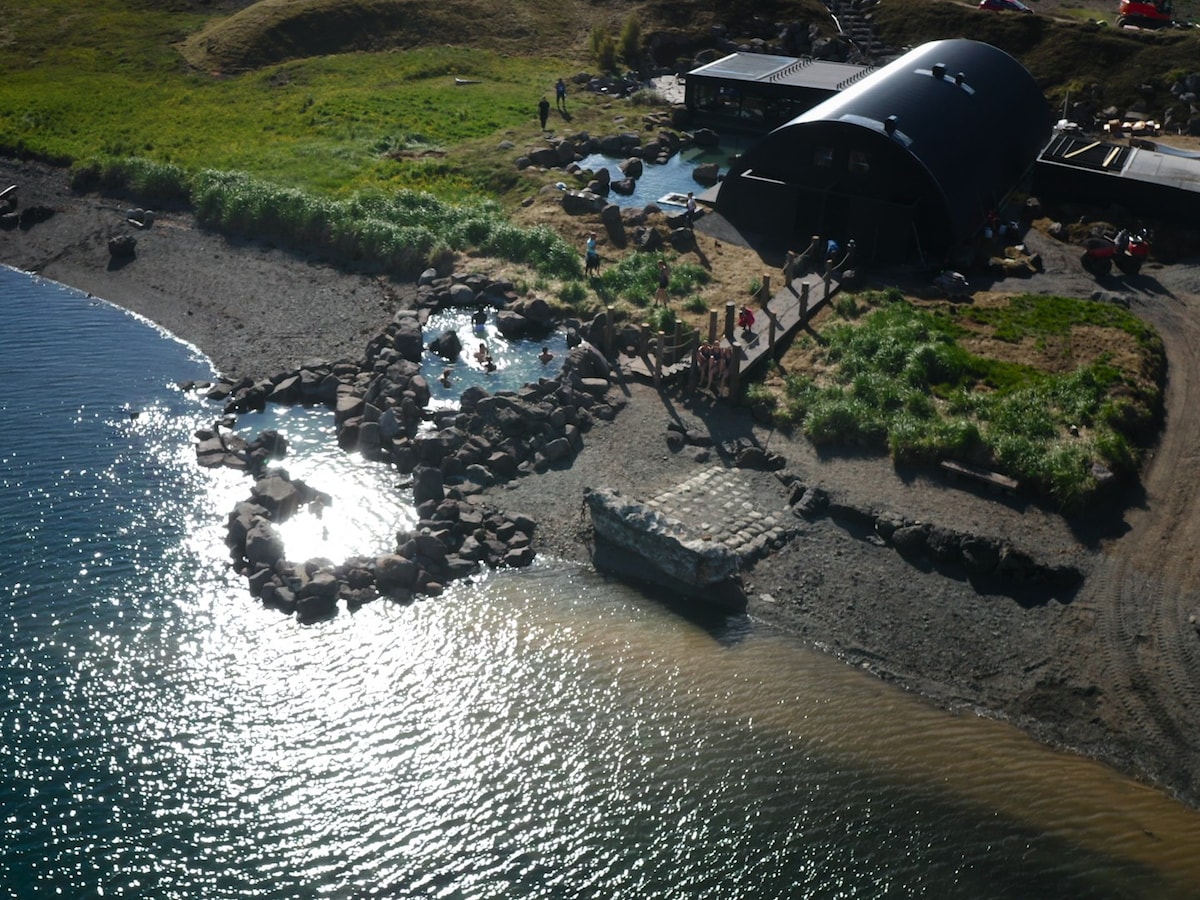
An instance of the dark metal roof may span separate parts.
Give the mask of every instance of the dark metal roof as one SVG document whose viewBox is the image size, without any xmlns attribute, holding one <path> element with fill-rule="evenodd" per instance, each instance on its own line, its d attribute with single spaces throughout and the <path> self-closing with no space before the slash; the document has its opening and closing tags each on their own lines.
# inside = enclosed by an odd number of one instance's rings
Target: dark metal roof
<svg viewBox="0 0 1200 900">
<path fill-rule="evenodd" d="M 1178 151 L 1174 153 L 1129 146 L 1073 135 L 1054 135 L 1037 159 L 1039 163 L 1087 170 L 1132 180 L 1165 185 L 1179 190 L 1200 191 L 1200 159 Z"/>
<path fill-rule="evenodd" d="M 832 91 L 842 90 L 874 70 L 870 67 L 820 60 L 750 53 L 734 53 L 688 72 L 688 77 L 714 78 L 730 81 L 741 81 L 811 88 Z"/>
<path fill-rule="evenodd" d="M 1047 198 L 1123 206 L 1137 216 L 1177 221 L 1190 226 L 1200 217 L 1200 158 L 1174 148 L 1148 149 L 1144 146 L 1128 146 L 1076 135 L 1056 134 L 1049 142 L 1038 157 L 1035 173 L 1035 186 L 1040 194 Z"/>
<path fill-rule="evenodd" d="M 967 238 L 982 225 L 988 206 L 1008 193 L 1029 168 L 1044 145 L 1049 129 L 1049 110 L 1035 80 L 1019 62 L 996 47 L 962 38 L 926 43 L 862 79 L 773 132 L 827 126 L 852 127 L 876 134 L 875 145 L 890 145 L 911 155 L 928 174 L 943 196 L 954 241 Z"/>
</svg>

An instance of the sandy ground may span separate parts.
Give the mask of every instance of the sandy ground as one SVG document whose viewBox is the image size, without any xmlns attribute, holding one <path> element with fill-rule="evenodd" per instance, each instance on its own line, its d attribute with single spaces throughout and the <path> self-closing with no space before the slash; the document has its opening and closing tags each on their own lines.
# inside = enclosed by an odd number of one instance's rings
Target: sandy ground
<svg viewBox="0 0 1200 900">
<path fill-rule="evenodd" d="M 942 704 L 1008 719 L 1041 740 L 1095 756 L 1159 785 L 1194 806 L 1200 803 L 1200 637 L 1190 618 L 1200 614 L 1200 520 L 1195 511 L 1200 482 L 1200 321 L 1200 265 L 1151 265 L 1136 280 L 1107 283 L 1162 333 L 1168 353 L 1167 426 L 1137 488 L 1086 516 L 1071 521 L 1023 499 L 1003 499 L 950 485 L 929 471 L 899 471 L 881 457 L 821 457 L 801 438 L 762 428 L 745 411 L 634 383 L 623 386 L 630 402 L 613 423 L 598 423 L 573 466 L 492 490 L 496 504 L 539 520 L 538 551 L 586 560 L 586 532 L 579 516 L 584 486 L 613 487 L 643 499 L 690 475 L 699 464 L 693 452 L 670 453 L 664 439 L 672 419 L 709 432 L 718 442 L 744 436 L 786 456 L 789 470 L 847 503 L 998 538 L 1077 566 L 1088 575 L 1080 588 L 1066 595 L 971 584 L 962 573 L 914 565 L 847 524 L 826 518 L 802 524 L 802 534 L 746 572 L 752 617 L 787 629 L 810 643 Z M 186 213 L 166 213 L 138 236 L 138 256 L 121 267 L 109 265 L 107 237 L 129 231 L 120 200 L 70 194 L 64 173 L 33 164 L 0 163 L 0 182 L 19 185 L 22 207 L 40 202 L 57 210 L 52 219 L 31 228 L 0 231 L 0 261 L 79 287 L 147 316 L 204 350 L 225 374 L 269 374 L 308 358 L 358 358 L 366 342 L 412 294 L 411 287 L 334 267 L 253 241 L 235 241 L 200 230 Z M 978 289 L 1089 295 L 1097 286 L 1079 270 L 1076 250 L 1040 240 L 1046 272 L 1015 283 L 975 284 Z"/>
</svg>

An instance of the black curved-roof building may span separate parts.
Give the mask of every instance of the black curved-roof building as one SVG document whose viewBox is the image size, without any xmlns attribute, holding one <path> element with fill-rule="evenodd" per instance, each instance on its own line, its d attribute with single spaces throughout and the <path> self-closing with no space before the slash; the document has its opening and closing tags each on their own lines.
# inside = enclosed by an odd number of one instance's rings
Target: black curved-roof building
<svg viewBox="0 0 1200 900">
<path fill-rule="evenodd" d="M 880 262 L 943 259 L 982 228 L 988 215 L 1025 176 L 1049 136 L 1049 112 L 1040 90 L 1028 70 L 1004 52 L 984 43 L 957 39 L 924 44 L 771 132 L 733 164 L 720 189 L 715 208 L 742 230 L 775 236 L 794 246 L 813 234 L 856 242 L 867 259 Z"/>
</svg>

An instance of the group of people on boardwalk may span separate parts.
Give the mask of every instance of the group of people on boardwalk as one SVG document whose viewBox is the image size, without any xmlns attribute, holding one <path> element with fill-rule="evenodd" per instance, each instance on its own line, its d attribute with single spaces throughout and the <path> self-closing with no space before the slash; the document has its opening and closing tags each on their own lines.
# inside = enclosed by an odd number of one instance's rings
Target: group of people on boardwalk
<svg viewBox="0 0 1200 900">
<path fill-rule="evenodd" d="M 728 390 L 728 385 L 733 359 L 733 351 L 731 346 L 723 346 L 718 342 L 705 341 L 699 345 L 696 355 L 698 386 L 702 389 L 711 391 L 718 395 L 724 395 Z"/>
</svg>

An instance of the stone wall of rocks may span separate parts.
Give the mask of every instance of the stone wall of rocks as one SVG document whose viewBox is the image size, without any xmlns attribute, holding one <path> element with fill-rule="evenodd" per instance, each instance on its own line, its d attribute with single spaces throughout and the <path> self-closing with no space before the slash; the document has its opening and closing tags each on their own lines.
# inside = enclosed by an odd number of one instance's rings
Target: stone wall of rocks
<svg viewBox="0 0 1200 900">
<path fill-rule="evenodd" d="M 438 596 L 447 582 L 476 573 L 481 567 L 526 566 L 533 560 L 531 540 L 536 525 L 524 516 L 512 520 L 495 511 L 479 507 L 452 491 L 422 501 L 417 508 L 419 519 L 414 531 L 398 534 L 395 551 L 374 557 L 353 557 L 337 564 L 327 559 L 313 559 L 300 563 L 288 560 L 276 527 L 303 507 L 319 508 L 332 502 L 330 497 L 277 469 L 256 480 L 249 499 L 238 503 L 228 517 L 226 540 L 235 570 L 247 578 L 250 592 L 268 606 L 308 622 L 329 617 L 336 612 L 339 600 L 352 609 L 381 596 L 408 603 L 417 595 Z"/>
<path fill-rule="evenodd" d="M 970 579 L 993 579 L 1018 585 L 1042 587 L 1061 599 L 1066 598 L 1083 581 L 1083 573 L 1074 566 L 1038 559 L 1034 554 L 1018 548 L 1008 541 L 988 536 L 957 531 L 932 523 L 918 521 L 897 512 L 873 510 L 831 500 L 822 488 L 807 484 L 791 473 L 781 472 L 779 477 L 790 489 L 789 503 L 796 515 L 810 520 L 825 516 L 846 527 L 863 533 L 869 540 L 892 549 L 915 564 L 929 565 L 953 575 L 963 571 Z"/>
</svg>

